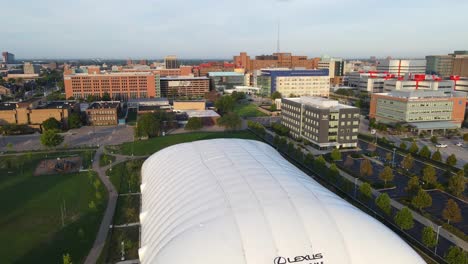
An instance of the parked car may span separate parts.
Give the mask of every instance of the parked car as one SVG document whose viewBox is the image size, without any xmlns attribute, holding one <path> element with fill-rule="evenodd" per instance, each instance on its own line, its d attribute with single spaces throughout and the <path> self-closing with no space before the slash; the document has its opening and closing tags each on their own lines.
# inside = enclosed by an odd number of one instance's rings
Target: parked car
<svg viewBox="0 0 468 264">
<path fill-rule="evenodd" d="M 456 146 L 462 147 L 464 144 L 462 142 L 458 142 L 457 144 L 456 142 Z"/>
<path fill-rule="evenodd" d="M 437 144 L 436 147 L 439 148 L 445 148 L 448 146 L 445 144 Z"/>
</svg>

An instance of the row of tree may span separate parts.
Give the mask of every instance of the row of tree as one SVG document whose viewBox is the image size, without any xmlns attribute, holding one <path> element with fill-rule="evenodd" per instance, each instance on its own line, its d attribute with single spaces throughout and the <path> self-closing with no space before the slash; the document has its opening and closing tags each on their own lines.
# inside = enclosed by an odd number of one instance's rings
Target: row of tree
<svg viewBox="0 0 468 264">
<path fill-rule="evenodd" d="M 422 157 L 429 159 L 440 162 L 442 161 L 442 156 L 439 150 L 436 150 L 433 154 L 428 147 L 429 146 L 425 146 L 419 150 L 419 148 L 416 143 L 417 142 L 412 142 L 412 143 L 408 149 L 408 147 L 405 142 L 401 142 L 400 147 L 402 149 L 407 151 L 411 154 L 417 154 Z M 448 165 L 452 166 L 456 165 L 457 161 L 456 154 L 452 154 L 447 157 L 445 163 Z"/>
</svg>

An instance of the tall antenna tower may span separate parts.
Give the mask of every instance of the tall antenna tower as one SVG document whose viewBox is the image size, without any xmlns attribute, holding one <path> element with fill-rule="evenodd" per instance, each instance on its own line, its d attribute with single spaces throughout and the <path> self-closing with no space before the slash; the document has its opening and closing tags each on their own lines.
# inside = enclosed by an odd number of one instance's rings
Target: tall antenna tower
<svg viewBox="0 0 468 264">
<path fill-rule="evenodd" d="M 278 19 L 277 36 L 277 53 L 280 53 L 280 19 Z"/>
</svg>

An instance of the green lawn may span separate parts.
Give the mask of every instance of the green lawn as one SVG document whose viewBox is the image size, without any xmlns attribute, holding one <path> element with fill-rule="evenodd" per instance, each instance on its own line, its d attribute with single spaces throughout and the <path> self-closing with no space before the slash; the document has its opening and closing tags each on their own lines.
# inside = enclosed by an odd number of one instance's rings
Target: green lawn
<svg viewBox="0 0 468 264">
<path fill-rule="evenodd" d="M 61 263 L 63 253 L 69 253 L 74 263 L 80 263 L 88 253 L 93 243 L 101 220 L 107 197 L 103 186 L 94 172 L 32 176 L 34 169 L 40 160 L 45 158 L 45 154 L 30 154 L 17 157 L 13 156 L 0 158 L 0 199 L 2 203 L 0 218 L 0 254 L 2 263 Z M 66 153 L 47 154 L 47 158 L 64 157 Z M 96 209 L 88 208 L 91 201 L 96 204 Z M 62 227 L 62 211 L 64 224 Z M 82 157 L 87 155 L 81 152 Z"/>
<path fill-rule="evenodd" d="M 168 136 L 152 138 L 148 140 L 138 141 L 132 142 L 128 142 L 121 145 L 113 148 L 113 149 L 119 153 L 127 155 L 131 155 L 133 149 L 133 154 L 137 156 L 148 155 L 152 154 L 166 147 L 177 144 L 182 143 L 208 139 L 221 138 L 237 138 L 259 140 L 255 135 L 248 131 L 237 131 L 233 132 L 199 132 L 182 134 L 168 135 Z"/>
<path fill-rule="evenodd" d="M 115 213 L 114 218 L 114 225 L 121 225 L 123 224 L 139 222 L 140 195 L 131 195 L 129 196 L 119 196 Z"/>
<path fill-rule="evenodd" d="M 107 256 L 103 257 L 107 263 L 115 263 L 121 260 L 121 248 L 122 250 L 121 242 L 124 241 L 125 255 L 125 259 L 138 259 L 139 235 L 139 226 L 133 226 L 135 227 L 118 228 L 114 228 L 111 235 L 107 251 L 108 252 Z"/>
<path fill-rule="evenodd" d="M 254 117 L 269 116 L 264 113 L 258 110 L 257 109 L 257 105 L 253 104 L 236 104 L 234 108 L 234 112 L 236 112 L 239 116 L 244 117 Z"/>
<path fill-rule="evenodd" d="M 139 159 L 141 160 L 136 160 L 124 162 L 118 164 L 112 167 L 112 172 L 109 168 L 106 173 L 109 176 L 111 181 L 118 192 L 119 193 L 130 193 L 140 192 L 140 187 L 141 179 L 140 175 L 141 167 L 145 159 Z"/>
</svg>

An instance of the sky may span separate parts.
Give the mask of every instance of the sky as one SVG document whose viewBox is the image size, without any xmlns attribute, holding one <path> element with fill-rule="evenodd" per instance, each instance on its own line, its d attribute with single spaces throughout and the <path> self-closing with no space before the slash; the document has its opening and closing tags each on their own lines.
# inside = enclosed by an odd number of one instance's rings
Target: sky
<svg viewBox="0 0 468 264">
<path fill-rule="evenodd" d="M 158 59 L 170 54 L 186 59 L 205 58 L 230 59 L 241 51 L 245 51 L 252 56 L 277 52 L 278 21 L 280 25 L 280 51 L 313 57 L 325 55 L 347 58 L 367 58 L 371 56 L 405 58 L 420 58 L 426 55 L 447 54 L 455 50 L 468 50 L 468 15 L 468 1 L 464 0 L 231 0 L 79 0 L 72 1 L 55 0 L 0 0 L 2 24 L 0 28 L 0 50 L 14 53 L 17 58 L 75 58 Z"/>
</svg>

